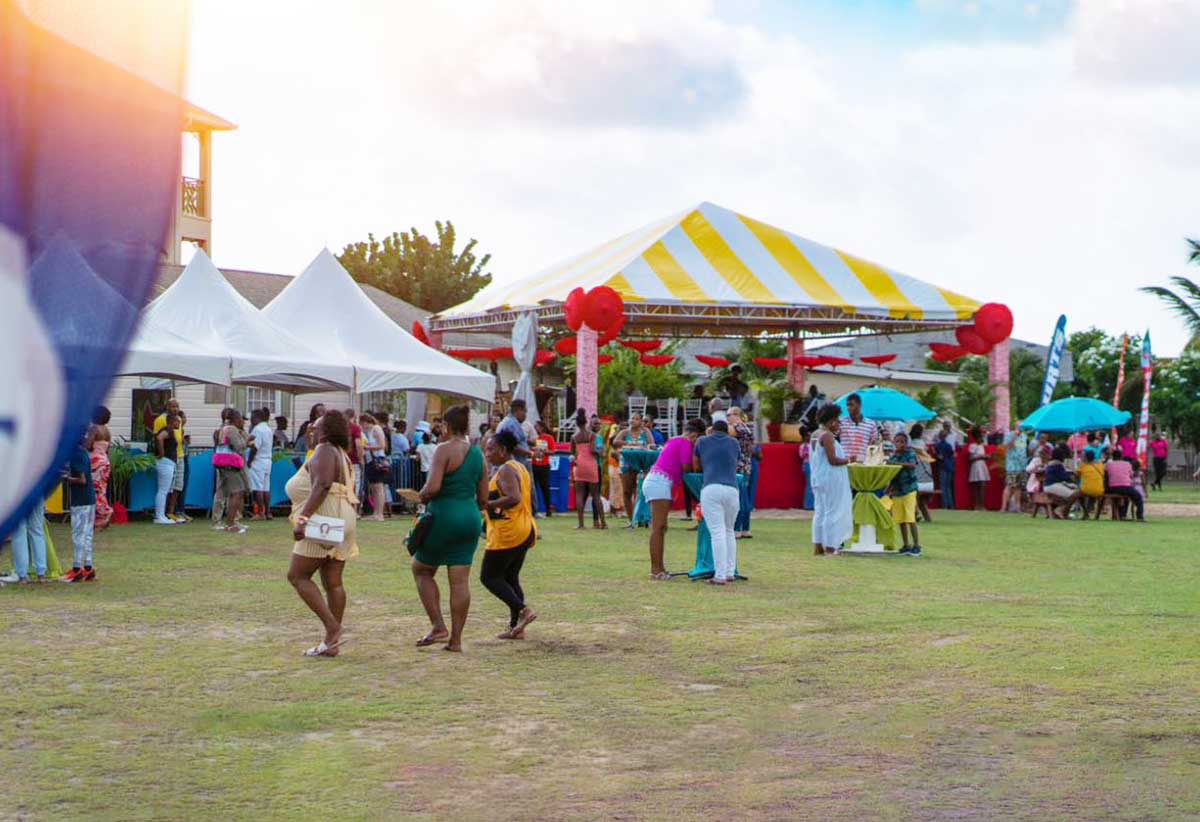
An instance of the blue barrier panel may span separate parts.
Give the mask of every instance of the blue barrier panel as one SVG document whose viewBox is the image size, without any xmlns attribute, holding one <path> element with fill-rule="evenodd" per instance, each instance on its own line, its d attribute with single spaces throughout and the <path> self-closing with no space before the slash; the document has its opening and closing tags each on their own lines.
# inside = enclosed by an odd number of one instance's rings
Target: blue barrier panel
<svg viewBox="0 0 1200 822">
<path fill-rule="evenodd" d="M 550 494 L 553 506 L 558 513 L 566 513 L 569 509 L 570 471 L 570 461 L 569 454 L 560 454 L 550 458 Z"/>
<path fill-rule="evenodd" d="M 199 453 L 189 455 L 187 482 L 184 493 L 184 507 L 207 511 L 211 510 L 215 487 L 215 473 L 212 463 L 213 449 L 207 449 Z"/>
<path fill-rule="evenodd" d="M 294 466 L 290 460 L 278 460 L 272 463 L 270 480 L 271 500 L 272 507 L 285 504 L 289 502 L 285 489 L 287 483 L 296 473 L 298 469 Z"/>
<path fill-rule="evenodd" d="M 153 510 L 155 506 L 155 499 L 157 488 L 157 477 L 155 471 L 147 471 L 134 474 L 130 477 L 128 488 L 128 496 L 129 500 L 128 511 L 135 512 Z"/>
</svg>

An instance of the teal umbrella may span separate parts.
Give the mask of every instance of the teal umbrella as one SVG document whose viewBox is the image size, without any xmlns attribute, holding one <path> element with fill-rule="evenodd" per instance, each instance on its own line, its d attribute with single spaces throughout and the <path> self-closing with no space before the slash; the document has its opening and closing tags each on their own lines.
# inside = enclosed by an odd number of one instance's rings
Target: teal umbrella
<svg viewBox="0 0 1200 822">
<path fill-rule="evenodd" d="M 935 417 L 936 413 L 902 392 L 892 389 L 880 387 L 874 387 L 851 392 L 861 398 L 863 417 L 879 421 L 904 421 L 927 420 Z M 846 399 L 852 394 L 847 394 L 836 401 L 837 405 L 846 411 Z"/>
<path fill-rule="evenodd" d="M 1023 420 L 1020 427 L 1040 432 L 1065 433 L 1105 430 L 1124 425 L 1131 419 L 1130 412 L 1119 411 L 1109 404 L 1096 399 L 1083 397 L 1068 397 L 1044 405 Z"/>
</svg>

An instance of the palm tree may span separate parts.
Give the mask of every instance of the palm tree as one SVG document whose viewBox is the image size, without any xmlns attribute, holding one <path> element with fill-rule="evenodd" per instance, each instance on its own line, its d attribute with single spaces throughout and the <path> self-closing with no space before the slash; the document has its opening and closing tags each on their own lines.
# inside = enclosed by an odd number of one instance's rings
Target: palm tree
<svg viewBox="0 0 1200 822">
<path fill-rule="evenodd" d="M 1179 291 L 1162 286 L 1151 286 L 1140 288 L 1142 292 L 1152 294 L 1160 298 L 1176 314 L 1181 317 L 1192 335 L 1191 346 L 1200 345 L 1200 283 L 1182 276 L 1170 277 L 1170 281 Z M 1188 263 L 1200 264 L 1200 241 L 1193 239 L 1186 239 L 1190 249 L 1188 257 Z"/>
</svg>

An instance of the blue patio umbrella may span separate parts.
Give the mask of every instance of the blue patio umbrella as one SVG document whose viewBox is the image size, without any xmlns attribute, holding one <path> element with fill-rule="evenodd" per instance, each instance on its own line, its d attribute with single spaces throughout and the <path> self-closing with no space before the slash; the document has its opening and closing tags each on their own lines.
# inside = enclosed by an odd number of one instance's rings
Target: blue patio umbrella
<svg viewBox="0 0 1200 822">
<path fill-rule="evenodd" d="M 880 421 L 906 421 L 927 420 L 935 417 L 936 413 L 902 392 L 892 389 L 880 387 L 864 389 L 854 392 L 862 400 L 862 412 L 865 418 Z M 837 400 L 837 405 L 846 411 L 846 399 L 852 394 L 847 394 Z"/>
<path fill-rule="evenodd" d="M 1097 430 L 1105 430 L 1124 425 L 1131 419 L 1130 412 L 1119 411 L 1109 404 L 1097 399 L 1082 397 L 1069 397 L 1049 403 L 1035 411 L 1023 420 L 1020 427 L 1040 432 L 1067 433 Z"/>
</svg>

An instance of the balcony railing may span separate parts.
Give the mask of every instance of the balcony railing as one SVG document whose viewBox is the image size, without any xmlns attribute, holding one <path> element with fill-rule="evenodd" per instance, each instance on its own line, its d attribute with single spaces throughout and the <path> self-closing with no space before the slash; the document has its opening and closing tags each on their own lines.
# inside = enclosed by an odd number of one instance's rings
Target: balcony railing
<svg viewBox="0 0 1200 822">
<path fill-rule="evenodd" d="M 183 177 L 181 189 L 182 203 L 182 213 L 201 217 L 205 216 L 204 201 L 204 181 L 197 178 Z"/>
</svg>

